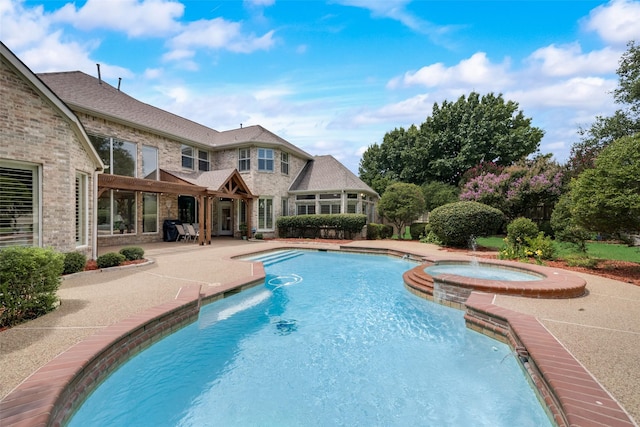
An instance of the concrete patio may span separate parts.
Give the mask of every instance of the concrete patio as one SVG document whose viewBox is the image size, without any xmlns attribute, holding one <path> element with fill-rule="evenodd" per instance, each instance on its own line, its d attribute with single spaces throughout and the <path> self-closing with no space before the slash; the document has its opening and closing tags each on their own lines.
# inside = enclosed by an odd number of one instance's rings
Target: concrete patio
<svg viewBox="0 0 640 427">
<path fill-rule="evenodd" d="M 272 241 L 256 242 L 228 239 L 217 239 L 209 247 L 188 243 L 160 243 L 144 246 L 145 256 L 153 262 L 143 266 L 121 268 L 108 271 L 81 273 L 65 278 L 59 291 L 61 306 L 50 314 L 0 333 L 0 398 L 5 397 L 35 371 L 75 344 L 108 326 L 148 309 L 173 300 L 182 287 L 195 284 L 213 290 L 223 284 L 243 279 L 252 274 L 252 263 L 232 260 L 232 256 L 293 246 L 314 249 L 339 249 L 338 244 L 301 241 L 296 243 Z M 588 296 L 574 299 L 548 300 L 503 296 L 496 297 L 495 305 L 535 316 L 566 348 L 620 403 L 635 420 L 640 419 L 640 312 L 640 287 L 591 275 L 576 273 L 587 281 Z M 352 241 L 348 246 L 380 247 L 427 256 L 443 253 L 435 246 L 416 242 L 385 241 Z M 103 248 L 101 252 L 117 251 L 118 248 Z"/>
</svg>

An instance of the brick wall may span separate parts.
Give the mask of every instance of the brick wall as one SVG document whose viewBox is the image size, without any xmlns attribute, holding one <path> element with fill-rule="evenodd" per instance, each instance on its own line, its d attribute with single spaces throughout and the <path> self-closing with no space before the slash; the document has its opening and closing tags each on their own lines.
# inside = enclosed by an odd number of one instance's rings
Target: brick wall
<svg viewBox="0 0 640 427">
<path fill-rule="evenodd" d="M 42 234 L 41 246 L 50 247 L 62 252 L 79 251 L 91 256 L 91 235 L 86 246 L 76 247 L 75 232 L 75 178 L 77 171 L 86 174 L 88 183 L 88 201 L 93 199 L 93 174 L 95 166 L 71 125 L 69 119 L 58 110 L 51 101 L 35 90 L 28 81 L 3 59 L 0 63 L 0 151 L 0 159 L 31 163 L 41 166 Z M 93 205 L 89 203 L 88 221 L 90 235 L 93 228 Z"/>
</svg>

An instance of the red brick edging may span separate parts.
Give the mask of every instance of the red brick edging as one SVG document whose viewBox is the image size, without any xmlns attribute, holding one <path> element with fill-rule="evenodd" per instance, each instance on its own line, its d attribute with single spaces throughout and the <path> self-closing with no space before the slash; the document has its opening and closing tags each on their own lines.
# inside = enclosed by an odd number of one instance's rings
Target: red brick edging
<svg viewBox="0 0 640 427">
<path fill-rule="evenodd" d="M 473 292 L 466 302 L 465 320 L 469 328 L 507 341 L 517 354 L 558 426 L 602 426 L 631 427 L 635 425 L 628 414 L 619 404 L 541 323 L 534 317 L 497 306 L 493 303 L 495 295 Z"/>
</svg>

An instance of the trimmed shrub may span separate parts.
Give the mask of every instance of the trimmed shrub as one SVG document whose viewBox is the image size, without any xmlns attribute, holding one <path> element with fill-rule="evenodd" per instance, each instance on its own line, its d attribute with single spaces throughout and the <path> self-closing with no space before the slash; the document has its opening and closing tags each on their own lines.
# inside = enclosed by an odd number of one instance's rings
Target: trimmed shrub
<svg viewBox="0 0 640 427">
<path fill-rule="evenodd" d="M 486 236 L 496 234 L 500 229 L 504 221 L 504 215 L 500 210 L 481 203 L 470 201 L 464 201 L 447 204 L 439 207 L 430 212 L 429 223 L 432 231 L 443 244 L 449 246 L 464 247 L 468 246 L 471 236 Z"/>
<path fill-rule="evenodd" d="M 360 214 L 320 214 L 316 215 L 283 216 L 277 219 L 278 236 L 284 238 L 290 237 L 299 238 L 314 238 L 329 237 L 332 232 L 332 237 L 339 238 L 350 238 L 355 234 L 360 233 L 366 222 L 366 215 Z"/>
<path fill-rule="evenodd" d="M 416 222 L 412 224 L 411 223 L 410 229 L 411 239 L 414 240 L 418 240 L 422 237 L 426 235 L 425 229 L 426 225 L 426 223 L 422 222 Z"/>
<path fill-rule="evenodd" d="M 369 223 L 367 226 L 367 239 L 370 240 L 385 239 L 390 238 L 393 234 L 393 227 L 390 225 L 381 224 L 373 223 Z"/>
<path fill-rule="evenodd" d="M 538 236 L 539 230 L 537 225 L 532 220 L 523 217 L 519 217 L 510 222 L 507 226 L 507 244 L 510 244 L 514 246 L 521 246 L 526 244 L 526 238 L 534 239 Z"/>
<path fill-rule="evenodd" d="M 64 261 L 63 274 L 71 274 L 83 271 L 86 265 L 87 259 L 85 254 L 78 252 L 71 252 L 64 254 Z"/>
<path fill-rule="evenodd" d="M 254 237 L 254 238 L 258 240 L 262 240 L 263 238 L 263 234 L 261 233 L 256 233 Z"/>
<path fill-rule="evenodd" d="M 124 247 L 120 249 L 119 253 L 123 255 L 124 256 L 126 260 L 130 261 L 137 260 L 142 260 L 144 256 L 144 249 L 140 247 L 135 247 L 132 246 L 128 247 Z"/>
<path fill-rule="evenodd" d="M 0 250 L 0 327 L 12 326 L 21 322 L 41 316 L 54 309 L 58 299 L 55 293 L 59 287 L 64 266 L 64 255 L 53 250 L 33 247 L 10 247 Z"/>
<path fill-rule="evenodd" d="M 97 258 L 96 263 L 99 268 L 106 268 L 118 266 L 122 264 L 126 260 L 125 256 L 119 253 L 112 252 L 101 255 Z"/>
</svg>

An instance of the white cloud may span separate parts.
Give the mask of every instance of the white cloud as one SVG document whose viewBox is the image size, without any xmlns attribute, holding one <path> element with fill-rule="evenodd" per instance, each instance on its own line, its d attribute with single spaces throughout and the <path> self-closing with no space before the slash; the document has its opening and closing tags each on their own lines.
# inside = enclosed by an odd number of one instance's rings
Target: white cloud
<svg viewBox="0 0 640 427">
<path fill-rule="evenodd" d="M 44 14 L 43 7 L 39 6 L 29 9 L 24 8 L 21 1 L 5 0 L 0 0 L 0 23 L 2 28 L 1 32 L 3 42 L 13 50 L 19 50 L 39 41 L 45 37 L 49 31 L 49 20 Z"/>
<path fill-rule="evenodd" d="M 630 40 L 640 40 L 640 2 L 628 0 L 614 0 L 607 4 L 597 7 L 591 11 L 589 17 L 585 21 L 585 27 L 587 30 L 594 31 L 605 41 L 611 43 L 621 45 L 626 45 Z"/>
<path fill-rule="evenodd" d="M 149 68 L 145 70 L 143 74 L 143 78 L 150 80 L 156 79 L 160 78 L 163 74 L 163 70 L 159 68 Z"/>
<path fill-rule="evenodd" d="M 53 21 L 70 23 L 75 27 L 82 30 L 89 30 L 100 28 L 126 33 L 130 37 L 153 36 L 160 36 L 173 33 L 179 29 L 178 19 L 183 15 L 184 5 L 178 2 L 169 0 L 89 0 L 79 9 L 72 3 L 67 4 L 52 15 Z"/>
<path fill-rule="evenodd" d="M 242 28 L 240 23 L 228 21 L 221 18 L 215 18 L 211 20 L 200 20 L 192 22 L 184 26 L 179 34 L 170 40 L 168 44 L 174 50 L 183 51 L 187 51 L 194 48 L 206 48 L 220 50 L 225 49 L 233 52 L 244 53 L 248 53 L 258 50 L 267 50 L 274 45 L 274 31 L 270 31 L 260 37 L 253 35 L 246 35 L 241 32 Z"/>
<path fill-rule="evenodd" d="M 502 64 L 492 64 L 484 52 L 479 52 L 451 67 L 446 67 L 442 62 L 426 66 L 415 72 L 407 72 L 401 77 L 397 77 L 388 82 L 388 87 L 392 89 L 403 86 L 421 85 L 426 87 L 453 86 L 469 86 L 479 90 L 497 90 L 501 87 L 511 84 L 512 79 L 509 73 L 509 61 L 505 60 Z"/>
<path fill-rule="evenodd" d="M 534 72 L 543 74 L 547 76 L 570 76 L 574 75 L 615 73 L 622 52 L 608 47 L 583 54 L 579 43 L 571 43 L 573 44 L 559 46 L 555 45 L 551 45 L 537 50 L 532 53 L 527 60 L 530 62 Z"/>
<path fill-rule="evenodd" d="M 568 107 L 589 110 L 601 110 L 612 103 L 611 91 L 615 88 L 617 82 L 599 77 L 577 77 L 551 84 L 523 89 L 509 91 L 505 94 L 505 98 L 515 100 L 520 103 L 533 107 Z"/>
<path fill-rule="evenodd" d="M 36 73 L 73 70 L 79 70 L 92 75 L 96 74 L 96 60 L 91 58 L 91 53 L 100 46 L 99 40 L 90 39 L 80 42 L 65 34 L 62 29 L 55 29 L 50 15 L 45 14 L 42 6 L 31 8 L 25 8 L 22 1 L 0 0 L 0 21 L 2 25 L 2 38 L 9 48 Z M 102 63 L 101 68 L 102 74 L 105 78 L 132 77 L 134 73 L 123 67 Z"/>
</svg>

